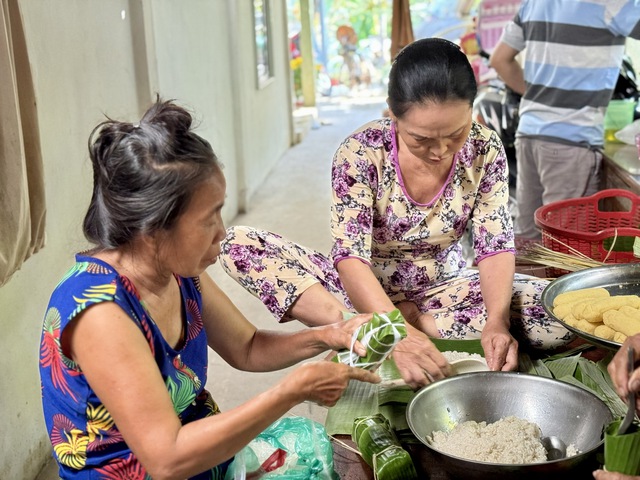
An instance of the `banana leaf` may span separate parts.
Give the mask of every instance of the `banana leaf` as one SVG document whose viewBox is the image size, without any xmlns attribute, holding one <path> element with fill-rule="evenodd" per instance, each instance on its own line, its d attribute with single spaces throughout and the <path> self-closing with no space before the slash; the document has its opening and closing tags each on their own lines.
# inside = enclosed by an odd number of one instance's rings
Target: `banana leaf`
<svg viewBox="0 0 640 480">
<path fill-rule="evenodd" d="M 361 416 L 372 415 L 382 412 L 389 420 L 393 429 L 397 432 L 410 430 L 406 420 L 406 406 L 415 394 L 409 387 L 404 388 L 387 388 L 372 384 L 355 381 L 351 381 L 336 405 L 329 409 L 325 421 L 325 427 L 329 435 L 350 434 L 354 418 Z M 455 351 L 485 355 L 479 339 L 451 339 L 429 338 L 440 351 Z M 386 358 L 376 371 L 383 382 L 401 379 L 401 377 L 396 365 L 392 358 Z M 337 356 L 332 359 L 337 362 Z"/>
<path fill-rule="evenodd" d="M 550 361 L 548 360 L 544 362 L 546 366 L 551 372 L 555 378 L 558 378 L 566 376 L 574 376 L 578 365 L 579 359 L 583 357 L 579 356 L 571 356 L 573 357 L 560 358 Z"/>
<path fill-rule="evenodd" d="M 403 432 L 409 432 L 413 436 L 407 423 L 406 412 L 407 404 L 393 403 L 391 404 L 380 405 L 379 412 L 385 416 L 389 421 L 394 431 L 397 435 Z"/>
<path fill-rule="evenodd" d="M 541 376 L 549 378 L 554 378 L 552 373 L 542 360 L 538 359 L 534 360 L 525 352 L 519 352 L 519 371 L 523 373 L 528 373 L 528 374 Z"/>
<path fill-rule="evenodd" d="M 396 364 L 392 358 L 387 358 L 380 366 L 376 373 L 380 376 L 382 381 L 389 381 L 396 380 L 402 378 Z"/>
<path fill-rule="evenodd" d="M 528 370 L 523 370 L 521 365 L 520 371 L 537 375 L 542 375 L 545 368 L 549 375 L 545 375 L 583 388 L 596 395 L 607 405 L 614 416 L 624 415 L 626 408 L 624 403 L 615 392 L 611 379 L 606 370 L 606 364 L 608 360 L 604 359 L 597 363 L 583 357 L 579 354 L 564 358 L 561 354 L 542 360 L 532 361 L 533 367 Z"/>
<path fill-rule="evenodd" d="M 604 451 L 605 465 L 608 472 L 617 472 L 631 476 L 640 475 L 640 430 L 637 424 L 632 424 L 631 429 L 626 433 L 622 435 L 617 434 L 622 419 L 616 419 L 608 425 L 605 431 Z"/>
<path fill-rule="evenodd" d="M 367 351 L 366 355 L 361 357 L 351 349 L 338 352 L 337 357 L 337 361 L 353 366 L 359 367 L 370 370 L 374 370 L 378 368 L 391 352 L 397 343 L 407 336 L 406 326 L 404 318 L 398 309 L 385 314 L 374 313 L 372 319 L 360 327 L 354 336 L 354 342 L 356 338 L 363 344 Z"/>
<path fill-rule="evenodd" d="M 570 357 L 588 350 L 596 348 L 596 346 L 592 344 L 585 343 L 578 346 L 568 350 L 551 355 L 544 360 L 547 361 L 552 361 L 561 358 Z"/>
<path fill-rule="evenodd" d="M 329 435 L 351 434 L 354 418 L 367 415 L 372 415 L 380 412 L 378 400 L 378 386 L 373 384 L 352 380 L 349 384 L 336 404 L 328 410 L 325 422 L 325 429 Z"/>
<path fill-rule="evenodd" d="M 387 418 L 380 414 L 354 418 L 352 433 L 352 439 L 357 446 L 363 458 L 374 470 L 376 480 L 409 480 L 417 478 L 417 473 L 409 453 L 403 449 Z"/>
<path fill-rule="evenodd" d="M 481 345 L 480 339 L 447 339 L 430 337 L 429 339 L 433 342 L 440 352 L 451 351 L 464 352 L 472 354 L 476 353 L 484 357 L 484 351 Z"/>
<path fill-rule="evenodd" d="M 407 405 L 416 393 L 408 386 L 403 386 L 401 387 L 380 387 L 378 393 L 378 402 L 380 406 L 392 405 L 394 404 Z"/>
<path fill-rule="evenodd" d="M 595 363 L 587 359 L 580 357 L 576 376 L 580 382 L 595 391 L 597 396 L 601 398 L 609 408 L 614 416 L 624 416 L 627 408 L 625 403 L 620 399 L 615 390 L 611 379 L 609 375 L 601 370 Z"/>
</svg>

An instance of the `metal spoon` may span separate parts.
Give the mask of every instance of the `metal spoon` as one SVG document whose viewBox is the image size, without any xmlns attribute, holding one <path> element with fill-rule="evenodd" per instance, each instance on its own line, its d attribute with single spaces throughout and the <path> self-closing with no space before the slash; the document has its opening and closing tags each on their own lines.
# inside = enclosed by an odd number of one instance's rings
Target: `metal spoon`
<svg viewBox="0 0 640 480">
<path fill-rule="evenodd" d="M 627 411 L 623 420 L 618 430 L 617 434 L 622 435 L 627 432 L 633 421 L 635 417 L 635 403 L 636 405 L 635 393 L 634 391 L 630 391 L 627 398 L 628 404 Z M 634 362 L 635 358 L 633 346 L 628 346 L 627 352 L 628 356 L 627 360 L 628 364 L 628 371 L 630 377 L 634 370 Z"/>
<path fill-rule="evenodd" d="M 542 443 L 547 452 L 547 460 L 549 461 L 558 460 L 566 457 L 566 452 L 567 448 L 565 443 L 559 438 L 555 436 L 550 436 L 546 437 L 542 437 L 541 440 Z"/>
</svg>

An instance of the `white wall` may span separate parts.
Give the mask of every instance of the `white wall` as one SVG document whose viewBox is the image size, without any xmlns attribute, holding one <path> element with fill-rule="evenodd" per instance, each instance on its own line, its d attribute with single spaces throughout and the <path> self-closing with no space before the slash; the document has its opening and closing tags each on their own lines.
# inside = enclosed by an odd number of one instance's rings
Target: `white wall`
<svg viewBox="0 0 640 480">
<path fill-rule="evenodd" d="M 184 2 L 172 0 L 156 0 L 148 2 L 152 23 L 158 88 L 165 98 L 174 98 L 191 107 L 199 124 L 198 132 L 210 141 L 214 150 L 225 167 L 224 171 L 227 181 L 228 196 L 226 201 L 225 218 L 230 219 L 238 210 L 238 189 L 237 164 L 234 125 L 237 109 L 232 86 L 234 82 L 230 56 L 230 14 L 226 1 L 190 0 L 189 7 L 185 8 Z"/>
<path fill-rule="evenodd" d="M 23 15 L 28 49 L 34 77 L 45 173 L 47 212 L 47 243 L 43 250 L 30 259 L 0 291 L 0 471 L 0 480 L 32 479 L 51 454 L 42 416 L 38 370 L 39 342 L 43 315 L 52 289 L 69 266 L 74 252 L 85 247 L 80 225 L 91 194 L 91 174 L 86 145 L 90 130 L 107 115 L 132 121 L 138 118 L 156 93 L 192 107 L 200 123 L 199 132 L 209 140 L 225 166 L 229 193 L 223 217 L 228 221 L 234 217 L 289 146 L 291 128 L 286 46 L 285 0 L 271 0 L 276 79 L 263 90 L 257 90 L 254 81 L 253 21 L 249 2 L 226 0 L 17 0 Z"/>
<path fill-rule="evenodd" d="M 235 132 L 241 143 L 237 145 L 239 158 L 243 159 L 239 167 L 240 209 L 244 208 L 273 167 L 270 158 L 279 157 L 291 146 L 292 133 L 291 112 L 291 94 L 288 86 L 290 79 L 288 51 L 288 36 L 286 26 L 286 9 L 285 0 L 270 0 L 273 65 L 273 80 L 260 89 L 257 89 L 254 40 L 253 31 L 254 27 L 252 19 L 253 13 L 250 1 L 233 2 L 232 18 L 234 22 L 231 27 L 234 32 L 232 50 L 235 56 L 236 68 L 235 82 L 241 99 L 235 106 L 242 122 L 236 126 Z"/>
</svg>

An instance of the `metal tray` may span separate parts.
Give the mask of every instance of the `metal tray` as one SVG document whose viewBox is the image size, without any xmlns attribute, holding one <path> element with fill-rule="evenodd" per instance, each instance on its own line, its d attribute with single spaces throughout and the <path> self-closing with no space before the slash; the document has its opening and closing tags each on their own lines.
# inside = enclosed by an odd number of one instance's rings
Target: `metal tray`
<svg viewBox="0 0 640 480">
<path fill-rule="evenodd" d="M 565 323 L 553 314 L 553 301 L 559 294 L 569 291 L 586 288 L 602 287 L 608 290 L 611 295 L 640 295 L 640 264 L 636 263 L 618 264 L 595 267 L 573 272 L 562 276 L 550 282 L 541 294 L 541 301 L 546 312 L 550 317 L 556 320 L 568 329 L 590 343 L 616 351 L 621 345 L 620 343 L 600 338 L 580 330 Z"/>
</svg>

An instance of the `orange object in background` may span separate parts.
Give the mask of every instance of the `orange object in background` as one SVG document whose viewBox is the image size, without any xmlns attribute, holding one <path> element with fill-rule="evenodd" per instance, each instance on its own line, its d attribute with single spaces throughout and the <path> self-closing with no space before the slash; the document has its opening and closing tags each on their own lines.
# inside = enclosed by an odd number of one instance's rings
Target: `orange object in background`
<svg viewBox="0 0 640 480">
<path fill-rule="evenodd" d="M 475 31 L 464 34 L 460 39 L 460 46 L 464 53 L 468 56 L 475 56 L 479 54 L 480 50 Z"/>
<path fill-rule="evenodd" d="M 347 25 L 342 25 L 337 28 L 336 33 L 336 38 L 342 46 L 356 46 L 358 43 L 358 39 L 357 35 L 355 31 L 351 26 Z"/>
</svg>

